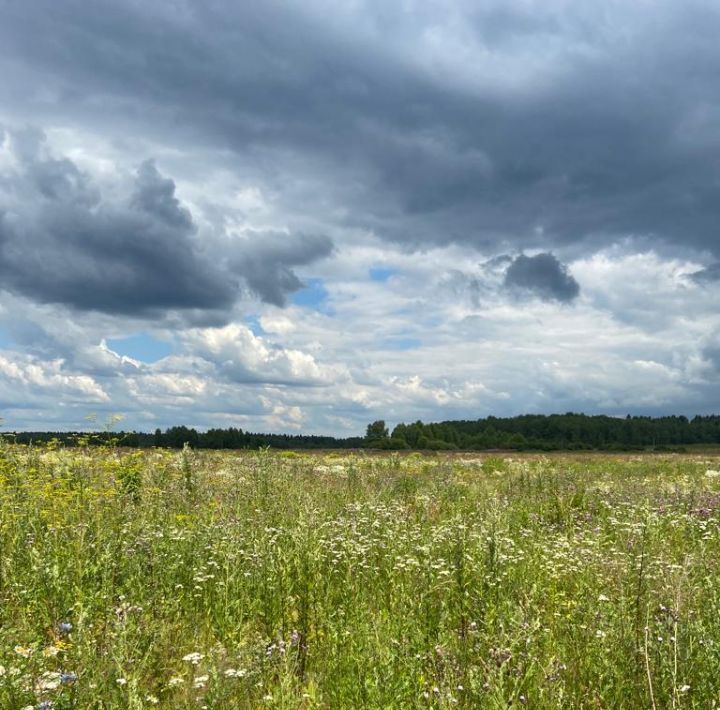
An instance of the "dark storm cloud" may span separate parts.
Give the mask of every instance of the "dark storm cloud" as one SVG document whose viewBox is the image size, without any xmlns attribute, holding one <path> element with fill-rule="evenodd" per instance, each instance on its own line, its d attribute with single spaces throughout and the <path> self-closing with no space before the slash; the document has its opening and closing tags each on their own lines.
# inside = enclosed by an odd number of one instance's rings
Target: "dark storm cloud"
<svg viewBox="0 0 720 710">
<path fill-rule="evenodd" d="M 553 254 L 547 253 L 541 253 L 531 257 L 520 255 L 514 259 L 508 268 L 505 277 L 505 286 L 512 289 L 527 292 L 545 300 L 554 300 L 567 303 L 575 299 L 579 293 L 579 284 Z"/>
<path fill-rule="evenodd" d="M 696 282 L 701 284 L 706 283 L 711 283 L 720 282 L 720 263 L 713 263 L 705 268 L 690 275 L 691 278 Z"/>
<path fill-rule="evenodd" d="M 361 9 L 328 8 L 324 3 L 246 2 L 93 2 L 40 0 L 0 5 L 0 59 L 6 69 L 0 95 L 9 111 L 112 126 L 119 132 L 131 128 L 153 137 L 221 147 L 244 157 L 270 150 L 270 165 L 258 169 L 258 179 L 285 185 L 288 170 L 313 172 L 323 188 L 324 202 L 300 206 L 320 219 L 335 220 L 337 202 L 347 209 L 342 221 L 371 228 L 382 236 L 411 243 L 455 241 L 483 247 L 582 249 L 628 236 L 720 254 L 716 226 L 720 217 L 719 129 L 720 6 L 710 1 L 660 1 L 649 6 L 599 1 L 574 3 L 472 2 L 397 4 L 368 0 Z"/>
<path fill-rule="evenodd" d="M 710 380 L 713 384 L 717 383 L 717 376 L 720 372 L 720 329 L 709 327 L 707 336 L 701 340 L 699 351 L 701 356 L 709 369 L 710 376 Z M 717 401 L 717 397 L 715 397 L 715 402 Z"/>
<path fill-rule="evenodd" d="M 332 252 L 333 246 L 331 239 L 321 235 L 296 235 L 292 238 L 286 234 L 270 232 L 251 232 L 249 236 L 251 243 L 238 250 L 234 262 L 238 270 L 245 275 L 245 279 L 250 289 L 264 301 L 281 307 L 286 304 L 288 294 L 303 287 L 303 283 L 290 267 L 305 265 L 327 256 Z"/>
<path fill-rule="evenodd" d="M 291 267 L 307 264 L 331 251 L 332 243 L 320 237 L 293 236 L 247 239 L 231 248 L 232 263 L 228 263 L 227 254 L 215 254 L 221 239 L 200 240 L 191 214 L 176 197 L 174 180 L 161 175 L 152 160 L 141 163 L 126 198 L 104 199 L 92 179 L 66 158 L 58 159 L 49 154 L 42 134 L 34 130 L 5 135 L 18 166 L 0 172 L 0 288 L 46 303 L 61 303 L 77 309 L 129 315 L 149 315 L 168 310 L 227 311 L 233 304 L 243 283 L 264 300 L 282 305 L 286 294 L 302 286 Z"/>
</svg>

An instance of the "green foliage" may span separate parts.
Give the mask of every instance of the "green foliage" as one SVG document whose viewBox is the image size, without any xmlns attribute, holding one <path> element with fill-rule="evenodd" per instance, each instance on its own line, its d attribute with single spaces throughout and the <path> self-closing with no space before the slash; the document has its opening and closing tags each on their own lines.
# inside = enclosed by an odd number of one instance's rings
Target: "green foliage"
<svg viewBox="0 0 720 710">
<path fill-rule="evenodd" d="M 189 443 L 185 442 L 183 446 L 180 458 L 180 462 L 183 478 L 183 482 L 185 490 L 188 494 L 194 493 L 196 488 L 196 483 L 193 464 L 193 456 L 192 449 Z"/>
<path fill-rule="evenodd" d="M 372 448 L 379 448 L 384 447 L 389 436 L 389 432 L 384 420 L 378 420 L 369 424 L 368 424 L 365 437 L 365 446 Z"/>
<path fill-rule="evenodd" d="M 562 415 L 526 415 L 509 418 L 490 417 L 469 421 L 451 421 L 425 424 L 419 421 L 409 425 L 399 423 L 392 432 L 393 438 L 404 439 L 410 448 L 430 450 L 456 449 L 471 450 L 501 449 L 506 450 L 582 450 L 591 449 L 624 451 L 648 448 L 660 451 L 680 451 L 686 444 L 720 444 L 720 416 L 698 416 L 690 420 L 683 416 L 618 418 L 567 413 Z"/>
<path fill-rule="evenodd" d="M 143 471 L 145 464 L 144 457 L 139 452 L 121 457 L 116 460 L 110 459 L 109 464 L 109 468 L 114 474 L 121 487 L 122 492 L 130 497 L 136 502 L 140 499 L 140 495 L 143 478 Z"/>
<path fill-rule="evenodd" d="M 720 691 L 717 663 L 720 633 L 720 460 L 706 456 L 503 456 L 427 454 L 279 455 L 266 450 L 242 453 L 149 450 L 129 453 L 106 448 L 23 447 L 0 442 L 0 708 L 21 708 L 51 701 L 56 708 L 197 708 L 506 707 L 569 708 L 713 707 Z"/>
<path fill-rule="evenodd" d="M 389 437 L 381 440 L 374 440 L 371 445 L 375 448 L 386 450 L 406 450 L 410 448 L 406 441 L 399 437 Z"/>
</svg>

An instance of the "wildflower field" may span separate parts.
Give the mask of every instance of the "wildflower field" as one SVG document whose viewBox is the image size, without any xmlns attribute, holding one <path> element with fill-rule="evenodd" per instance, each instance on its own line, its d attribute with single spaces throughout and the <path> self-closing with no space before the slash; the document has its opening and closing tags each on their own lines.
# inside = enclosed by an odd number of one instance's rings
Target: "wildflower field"
<svg viewBox="0 0 720 710">
<path fill-rule="evenodd" d="M 711 455 L 563 456 L 303 454 L 259 452 L 125 451 L 108 448 L 28 448 L 5 444 L 0 449 L 0 708 L 508 708 L 713 708 L 720 703 L 720 461 Z"/>
</svg>

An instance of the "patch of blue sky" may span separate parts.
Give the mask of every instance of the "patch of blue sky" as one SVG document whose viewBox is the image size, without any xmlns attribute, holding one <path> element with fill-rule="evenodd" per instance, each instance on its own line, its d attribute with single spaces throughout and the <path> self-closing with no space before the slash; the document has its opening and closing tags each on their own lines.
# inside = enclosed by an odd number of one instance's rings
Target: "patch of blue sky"
<svg viewBox="0 0 720 710">
<path fill-rule="evenodd" d="M 328 292 L 322 279 L 315 278 L 305 280 L 305 286 L 293 294 L 291 301 L 294 305 L 311 309 L 323 312 L 328 312 L 327 306 Z"/>
<path fill-rule="evenodd" d="M 394 267 L 378 266 L 369 268 L 369 275 L 371 280 L 377 282 L 386 282 L 393 276 L 399 273 L 399 269 Z"/>
<path fill-rule="evenodd" d="M 138 333 L 127 337 L 107 340 L 107 346 L 112 350 L 117 353 L 148 364 L 155 362 L 173 353 L 174 349 L 170 343 L 157 339 L 145 333 Z"/>
<path fill-rule="evenodd" d="M 250 315 L 245 317 L 245 322 L 247 326 L 255 336 L 260 336 L 266 333 L 264 330 L 257 315 Z"/>
</svg>

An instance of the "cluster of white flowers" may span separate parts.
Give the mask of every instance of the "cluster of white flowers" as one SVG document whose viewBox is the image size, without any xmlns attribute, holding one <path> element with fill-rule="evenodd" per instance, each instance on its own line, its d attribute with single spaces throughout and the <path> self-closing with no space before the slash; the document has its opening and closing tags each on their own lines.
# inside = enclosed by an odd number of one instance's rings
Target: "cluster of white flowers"
<svg viewBox="0 0 720 710">
<path fill-rule="evenodd" d="M 198 652 L 193 652 L 184 656 L 182 660 L 188 662 L 189 662 L 193 665 L 198 665 L 204 656 Z"/>
</svg>

